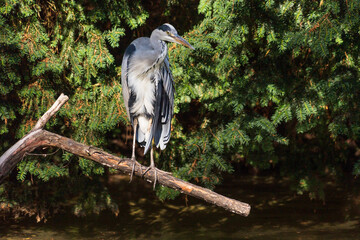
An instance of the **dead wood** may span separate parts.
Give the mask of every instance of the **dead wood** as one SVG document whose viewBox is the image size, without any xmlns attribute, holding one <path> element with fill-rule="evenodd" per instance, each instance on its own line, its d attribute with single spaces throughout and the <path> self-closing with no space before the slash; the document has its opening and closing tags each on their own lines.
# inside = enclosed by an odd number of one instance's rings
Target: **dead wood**
<svg viewBox="0 0 360 240">
<path fill-rule="evenodd" d="M 130 174 L 132 167 L 132 161 L 128 158 L 120 158 L 95 147 L 86 145 L 73 140 L 42 129 L 50 118 L 60 109 L 63 104 L 67 101 L 68 97 L 62 94 L 54 104 L 39 120 L 33 129 L 25 136 L 15 144 L 0 157 L 0 184 L 16 165 L 26 154 L 31 152 L 40 147 L 53 147 L 60 148 L 66 151 L 81 157 L 92 160 L 109 167 L 117 169 L 126 174 Z M 179 179 L 164 171 L 158 171 L 158 184 L 178 190 L 183 193 L 206 201 L 210 203 L 224 208 L 229 211 L 244 216 L 248 216 L 251 208 L 249 204 L 232 199 L 216 193 L 210 190 Z M 154 176 L 153 171 L 148 171 L 143 177 L 142 173 L 148 168 L 136 163 L 134 176 L 142 177 L 148 181 L 154 182 Z"/>
</svg>

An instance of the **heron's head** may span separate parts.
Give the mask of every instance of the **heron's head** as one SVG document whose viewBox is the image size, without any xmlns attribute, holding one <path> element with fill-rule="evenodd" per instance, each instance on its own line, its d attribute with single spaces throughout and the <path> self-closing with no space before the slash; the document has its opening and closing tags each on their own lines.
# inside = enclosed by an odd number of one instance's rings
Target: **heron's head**
<svg viewBox="0 0 360 240">
<path fill-rule="evenodd" d="M 188 42 L 180 36 L 178 35 L 177 31 L 171 24 L 167 23 L 164 24 L 160 26 L 156 29 L 155 30 L 158 35 L 160 40 L 177 43 L 181 44 L 189 48 L 194 50 L 195 48 Z"/>
</svg>

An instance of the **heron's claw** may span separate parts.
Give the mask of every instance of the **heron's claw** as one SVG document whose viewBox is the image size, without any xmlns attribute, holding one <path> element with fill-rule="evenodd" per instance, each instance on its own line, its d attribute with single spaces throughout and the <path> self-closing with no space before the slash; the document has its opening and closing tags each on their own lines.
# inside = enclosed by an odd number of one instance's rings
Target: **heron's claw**
<svg viewBox="0 0 360 240">
<path fill-rule="evenodd" d="M 154 176 L 155 174 L 154 179 L 153 190 L 155 190 L 155 188 L 157 180 L 157 171 L 162 171 L 158 169 L 154 166 L 152 166 L 150 165 L 145 171 L 142 175 L 144 178 L 144 176 L 149 170 L 153 170 L 154 172 Z"/>
<path fill-rule="evenodd" d="M 135 166 L 136 164 L 140 165 L 139 169 L 140 169 L 142 175 L 142 171 L 141 164 L 137 162 L 135 158 L 131 158 L 131 159 L 133 162 L 132 168 L 130 176 L 130 180 L 129 183 L 132 181 L 133 175 L 135 171 Z"/>
</svg>

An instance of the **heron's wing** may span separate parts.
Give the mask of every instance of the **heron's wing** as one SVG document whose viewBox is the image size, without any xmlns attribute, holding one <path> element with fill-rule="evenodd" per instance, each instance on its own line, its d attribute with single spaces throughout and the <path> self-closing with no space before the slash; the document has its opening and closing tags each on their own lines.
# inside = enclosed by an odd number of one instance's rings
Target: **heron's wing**
<svg viewBox="0 0 360 240">
<path fill-rule="evenodd" d="M 162 132 L 161 121 L 161 109 L 162 105 L 161 100 L 164 93 L 163 88 L 163 86 L 161 80 L 157 83 L 155 95 L 156 93 L 156 99 L 154 107 L 154 115 L 151 130 L 148 138 L 146 141 L 146 143 L 144 151 L 144 156 L 150 148 L 152 144 L 152 140 L 154 137 L 155 143 L 156 147 L 157 146 L 160 138 L 161 130 Z"/>
<path fill-rule="evenodd" d="M 130 118 L 129 105 L 129 99 L 131 94 L 130 89 L 128 86 L 129 69 L 131 57 L 133 56 L 136 50 L 135 44 L 130 44 L 127 48 L 124 54 L 122 64 L 121 75 L 121 79 L 123 98 L 129 120 L 131 120 Z"/>
<path fill-rule="evenodd" d="M 161 150 L 165 149 L 165 148 L 170 139 L 171 127 L 171 120 L 173 115 L 174 109 L 174 97 L 175 91 L 173 77 L 171 73 L 169 61 L 169 57 L 167 55 L 164 61 L 160 68 L 159 77 L 158 75 L 159 80 L 156 87 L 155 113 L 151 129 L 149 138 L 146 142 L 144 153 L 145 155 L 149 149 L 151 145 L 152 140 L 154 137 L 155 144 L 158 148 L 159 146 Z"/>
<path fill-rule="evenodd" d="M 156 146 L 163 150 L 166 146 L 170 139 L 171 127 L 171 122 L 173 115 L 174 101 L 175 87 L 174 89 L 173 77 L 170 68 L 169 59 L 167 55 L 161 70 L 161 77 L 162 81 L 163 91 L 161 98 L 161 106 L 159 124 L 161 124 L 161 130 L 157 130 L 155 137 L 155 142 Z"/>
<path fill-rule="evenodd" d="M 174 98 L 175 90 L 173 81 L 173 77 L 170 68 L 169 59 L 167 55 L 161 70 L 161 75 L 162 83 L 165 93 L 166 97 L 163 102 L 162 110 L 161 114 L 162 118 L 162 123 L 166 123 L 171 120 L 172 116 L 173 116 Z"/>
<path fill-rule="evenodd" d="M 147 141 L 145 148 L 145 154 L 151 145 L 151 139 L 154 138 L 155 144 L 158 148 L 159 146 L 161 150 L 165 149 L 165 148 L 170 139 L 171 127 L 171 120 L 173 115 L 174 99 L 174 95 L 175 91 L 173 81 L 173 77 L 171 72 L 170 67 L 168 56 L 167 55 L 160 69 L 159 80 L 156 89 L 156 94 L 155 113 L 152 126 L 150 137 L 150 141 Z"/>
</svg>

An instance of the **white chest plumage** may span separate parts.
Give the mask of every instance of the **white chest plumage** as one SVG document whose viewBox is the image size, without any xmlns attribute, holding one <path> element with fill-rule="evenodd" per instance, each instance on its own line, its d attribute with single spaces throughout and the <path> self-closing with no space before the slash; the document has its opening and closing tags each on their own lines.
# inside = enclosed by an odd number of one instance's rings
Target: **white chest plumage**
<svg viewBox="0 0 360 240">
<path fill-rule="evenodd" d="M 135 94 L 135 98 L 133 104 L 130 109 L 130 113 L 136 116 L 144 115 L 148 118 L 153 117 L 157 85 L 161 77 L 160 74 L 160 69 L 166 56 L 167 48 L 165 42 L 161 41 L 161 48 L 162 48 L 160 56 L 152 62 L 147 65 L 137 66 L 131 66 L 132 71 L 128 73 L 131 80 L 129 83 L 129 87 Z M 135 56 L 140 58 L 144 56 L 142 56 Z M 135 62 L 142 62 L 140 61 L 132 61 Z"/>
</svg>

